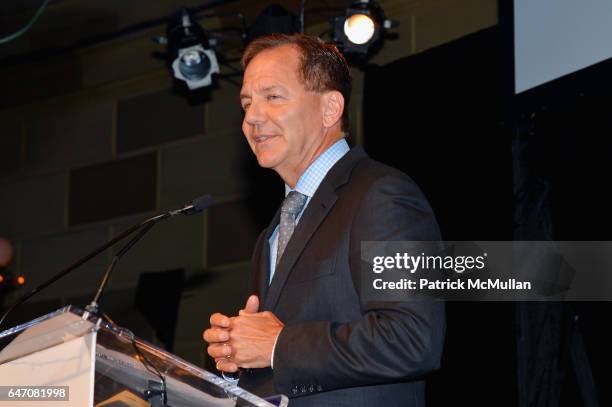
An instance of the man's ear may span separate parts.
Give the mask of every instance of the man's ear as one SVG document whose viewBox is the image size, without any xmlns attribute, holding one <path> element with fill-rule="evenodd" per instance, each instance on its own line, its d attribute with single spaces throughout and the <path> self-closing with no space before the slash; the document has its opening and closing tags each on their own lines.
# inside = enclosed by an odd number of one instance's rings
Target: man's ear
<svg viewBox="0 0 612 407">
<path fill-rule="evenodd" d="M 338 91 L 326 91 L 323 95 L 323 123 L 325 127 L 330 128 L 340 121 L 345 108 L 344 103 L 344 98 L 342 94 Z"/>
</svg>

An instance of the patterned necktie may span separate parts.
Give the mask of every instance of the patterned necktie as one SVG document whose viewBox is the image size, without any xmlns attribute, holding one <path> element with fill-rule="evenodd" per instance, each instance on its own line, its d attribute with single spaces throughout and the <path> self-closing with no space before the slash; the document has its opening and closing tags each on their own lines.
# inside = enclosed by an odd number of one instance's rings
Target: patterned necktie
<svg viewBox="0 0 612 407">
<path fill-rule="evenodd" d="M 296 191 L 291 191 L 284 200 L 281 207 L 277 252 L 276 261 L 277 266 L 284 251 L 294 231 L 296 224 L 296 218 L 305 205 L 307 198 L 307 196 Z"/>
</svg>

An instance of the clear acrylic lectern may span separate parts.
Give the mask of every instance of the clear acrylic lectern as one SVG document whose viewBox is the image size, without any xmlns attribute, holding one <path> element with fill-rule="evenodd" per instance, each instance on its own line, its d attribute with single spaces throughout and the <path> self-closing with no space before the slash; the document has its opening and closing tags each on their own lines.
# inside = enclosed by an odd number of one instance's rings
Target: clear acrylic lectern
<svg viewBox="0 0 612 407">
<path fill-rule="evenodd" d="M 54 312 L 0 333 L 0 406 L 23 406 L 28 405 L 66 407 L 168 406 L 172 407 L 253 406 L 270 407 L 287 405 L 287 397 L 281 396 L 266 401 L 215 375 L 191 364 L 134 336 L 129 330 L 118 327 L 73 306 L 68 306 Z"/>
</svg>

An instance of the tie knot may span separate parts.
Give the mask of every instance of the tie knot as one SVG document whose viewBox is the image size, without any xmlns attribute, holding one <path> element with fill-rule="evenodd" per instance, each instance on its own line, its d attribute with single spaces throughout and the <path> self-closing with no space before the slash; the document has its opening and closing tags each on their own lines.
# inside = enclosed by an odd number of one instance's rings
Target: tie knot
<svg viewBox="0 0 612 407">
<path fill-rule="evenodd" d="M 307 196 L 299 192 L 295 191 L 291 191 L 287 196 L 283 202 L 281 208 L 281 212 L 289 213 L 291 216 L 295 218 L 297 214 L 301 211 L 305 204 L 307 199 Z"/>
</svg>

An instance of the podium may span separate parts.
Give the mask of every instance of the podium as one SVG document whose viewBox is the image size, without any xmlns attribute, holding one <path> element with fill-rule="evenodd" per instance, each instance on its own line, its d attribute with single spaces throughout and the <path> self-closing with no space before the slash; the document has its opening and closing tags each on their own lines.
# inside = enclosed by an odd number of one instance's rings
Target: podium
<svg viewBox="0 0 612 407">
<path fill-rule="evenodd" d="M 67 306 L 56 311 L 0 333 L 0 406 L 23 406 L 28 405 L 66 407 L 139 407 L 152 406 L 187 407 L 256 406 L 261 407 L 286 406 L 289 400 L 283 395 L 264 400 L 210 372 L 206 371 L 138 338 L 128 330 L 109 323 L 96 316 L 72 306 Z"/>
</svg>

